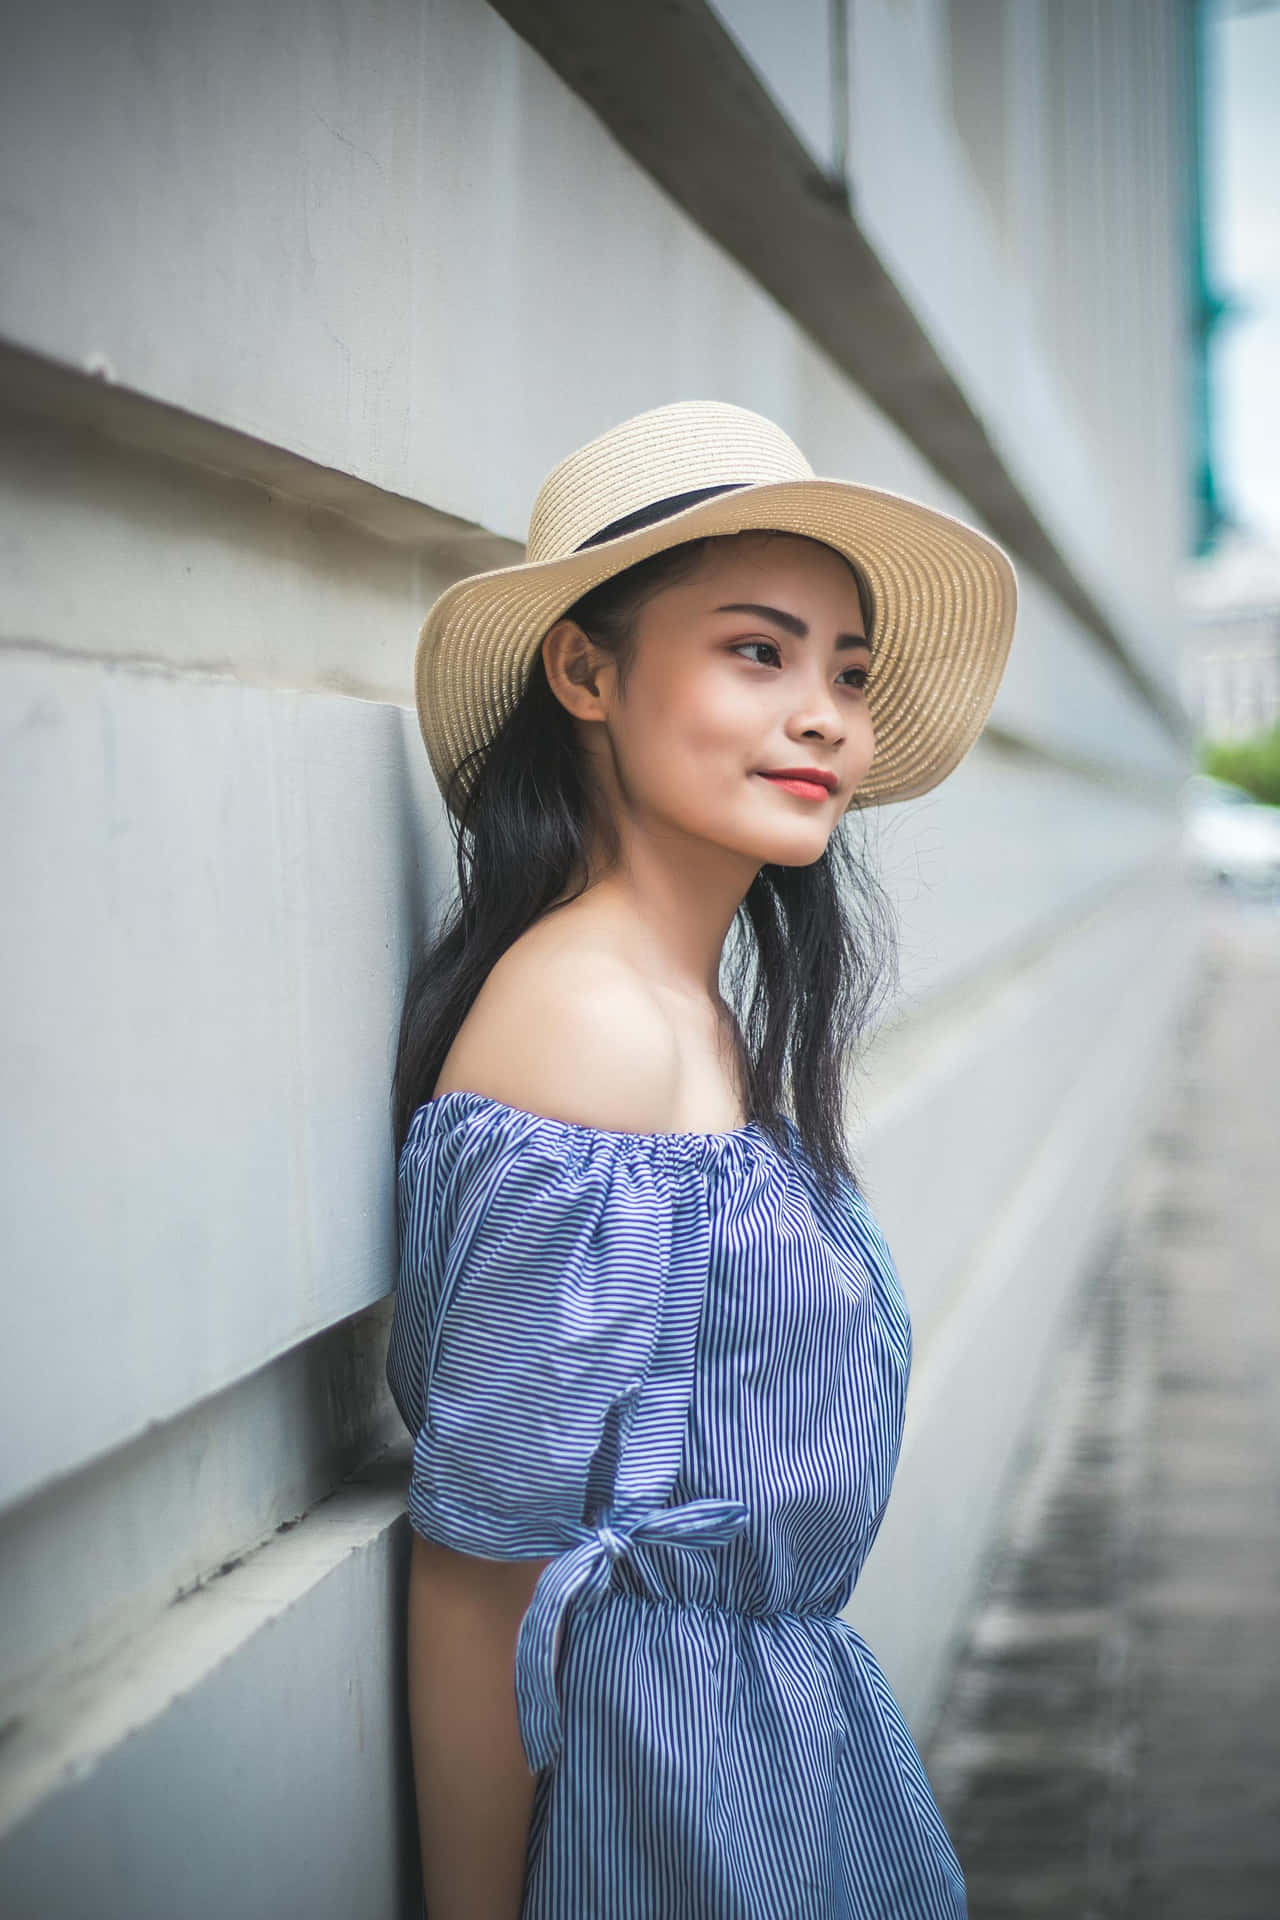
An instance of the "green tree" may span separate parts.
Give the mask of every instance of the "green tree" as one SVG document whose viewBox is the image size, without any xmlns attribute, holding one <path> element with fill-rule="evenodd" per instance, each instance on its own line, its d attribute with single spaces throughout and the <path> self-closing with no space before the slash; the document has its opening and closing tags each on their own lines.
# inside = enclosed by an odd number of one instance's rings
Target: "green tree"
<svg viewBox="0 0 1280 1920">
<path fill-rule="evenodd" d="M 1244 789 L 1265 803 L 1280 807 L 1280 723 L 1267 733 L 1245 741 L 1230 743 L 1205 744 L 1201 750 L 1201 766 L 1205 773 Z"/>
</svg>

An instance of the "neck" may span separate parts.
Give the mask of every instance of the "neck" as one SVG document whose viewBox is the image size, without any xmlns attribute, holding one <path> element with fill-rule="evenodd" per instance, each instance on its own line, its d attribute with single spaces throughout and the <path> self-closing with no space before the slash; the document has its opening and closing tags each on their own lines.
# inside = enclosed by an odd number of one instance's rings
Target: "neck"
<svg viewBox="0 0 1280 1920">
<path fill-rule="evenodd" d="M 637 961 L 669 987 L 718 1003 L 721 954 L 734 916 L 759 868 L 759 861 L 662 826 L 640 826 L 626 819 L 619 823 L 617 855 L 609 860 L 599 851 L 590 859 L 588 885 L 598 906 L 622 927 Z"/>
</svg>

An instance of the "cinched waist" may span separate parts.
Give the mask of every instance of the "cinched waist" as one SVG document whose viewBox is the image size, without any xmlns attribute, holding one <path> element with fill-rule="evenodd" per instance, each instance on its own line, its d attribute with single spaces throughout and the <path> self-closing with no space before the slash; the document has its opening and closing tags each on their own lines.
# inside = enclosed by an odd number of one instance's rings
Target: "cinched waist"
<svg viewBox="0 0 1280 1920">
<path fill-rule="evenodd" d="M 602 1598 L 610 1603 L 635 1602 L 640 1605 L 660 1609 L 670 1608 L 761 1621 L 793 1619 L 837 1619 L 839 1615 L 827 1605 L 816 1603 L 809 1605 L 752 1605 L 733 1600 L 704 1600 L 628 1587 L 609 1586 Z"/>
</svg>

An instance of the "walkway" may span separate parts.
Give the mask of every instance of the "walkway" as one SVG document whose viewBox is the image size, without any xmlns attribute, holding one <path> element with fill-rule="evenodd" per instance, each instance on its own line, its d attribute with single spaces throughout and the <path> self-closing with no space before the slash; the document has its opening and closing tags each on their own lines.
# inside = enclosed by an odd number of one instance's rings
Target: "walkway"
<svg viewBox="0 0 1280 1920">
<path fill-rule="evenodd" d="M 1200 980 L 1178 1041 L 1175 1065 L 1148 1138 L 1122 1191 L 1113 1233 L 1064 1349 L 1037 1447 L 1020 1477 L 1007 1538 L 926 1760 L 967 1876 L 974 1920 L 1280 1920 L 1280 912 L 1213 902 Z"/>
</svg>

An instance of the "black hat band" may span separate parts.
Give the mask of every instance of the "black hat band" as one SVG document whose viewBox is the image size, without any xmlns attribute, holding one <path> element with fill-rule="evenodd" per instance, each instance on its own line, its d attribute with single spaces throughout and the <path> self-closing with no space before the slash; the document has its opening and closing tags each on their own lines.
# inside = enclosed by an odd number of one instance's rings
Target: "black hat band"
<svg viewBox="0 0 1280 1920">
<path fill-rule="evenodd" d="M 612 522 L 579 544 L 573 551 L 579 552 L 657 523 L 705 500 L 740 488 L 749 483 L 727 483 L 698 489 L 667 497 Z"/>
</svg>

